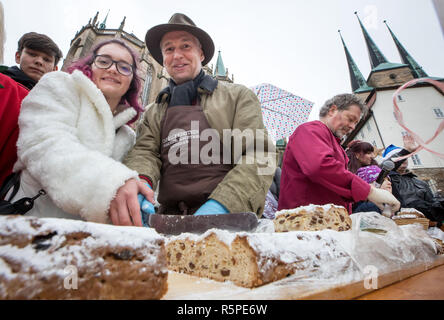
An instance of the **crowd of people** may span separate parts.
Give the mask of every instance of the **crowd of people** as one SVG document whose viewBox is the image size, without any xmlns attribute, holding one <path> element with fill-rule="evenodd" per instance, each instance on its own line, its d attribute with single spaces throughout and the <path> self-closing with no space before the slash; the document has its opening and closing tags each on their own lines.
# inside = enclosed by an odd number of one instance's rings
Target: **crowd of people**
<svg viewBox="0 0 444 320">
<path fill-rule="evenodd" d="M 442 199 L 439 195 L 434 195 L 427 182 L 419 179 L 413 172 L 408 169 L 408 158 L 396 161 L 399 158 L 407 155 L 415 151 L 417 146 L 413 138 L 409 135 L 405 135 L 403 138 L 404 143 L 403 148 L 391 145 L 386 148 L 380 160 L 380 165 L 375 159 L 375 150 L 373 146 L 367 142 L 359 141 L 352 141 L 349 145 L 346 151 L 348 156 L 350 157 L 349 170 L 357 175 L 370 184 L 375 183 L 376 178 L 380 175 L 382 164 L 386 161 L 394 161 L 394 167 L 389 173 L 380 187 L 392 193 L 400 203 L 402 208 L 413 208 L 421 212 L 429 219 L 434 222 L 440 227 L 444 221 L 444 211 Z M 382 212 L 374 203 L 367 201 L 363 201 L 353 204 L 353 213 L 358 212 L 376 211 L 380 213 Z"/>
<path fill-rule="evenodd" d="M 340 143 L 342 138 L 353 130 L 366 111 L 366 106 L 354 94 L 340 94 L 327 101 L 320 111 L 319 119 L 300 125 L 289 139 L 281 168 L 276 166 L 276 152 L 264 126 L 259 100 L 253 92 L 243 85 L 224 83 L 204 73 L 203 68 L 214 56 L 214 43 L 209 35 L 184 14 L 174 14 L 168 23 L 152 27 L 146 34 L 146 44 L 153 58 L 166 69 L 170 77 L 168 86 L 161 91 L 154 102 L 145 108 L 138 102 L 141 86 L 137 73 L 139 57 L 125 42 L 115 39 L 101 42 L 86 56 L 69 67 L 67 72 L 57 71 L 57 65 L 62 56 L 60 49 L 48 36 L 33 32 L 25 34 L 19 41 L 16 57 L 17 66 L 0 69 L 0 155 L 1 213 L 27 214 L 42 217 L 57 217 L 123 225 L 144 226 L 148 215 L 152 213 L 194 215 L 227 214 L 231 212 L 254 212 L 259 217 L 272 218 L 277 210 L 290 209 L 305 205 L 331 203 L 344 206 L 351 213 L 365 211 L 380 211 L 387 205 L 393 213 L 401 207 L 414 207 L 439 224 L 444 220 L 442 205 L 433 195 L 427 185 L 406 169 L 406 161 L 400 162 L 380 187 L 373 182 L 382 170 L 374 158 L 374 147 L 367 142 L 353 141 L 345 151 Z M 413 141 L 406 140 L 405 149 L 397 148 L 387 151 L 386 159 L 413 151 Z M 245 132 L 256 132 L 251 140 L 242 138 Z M 136 122 L 136 132 L 128 126 Z M 27 206 L 23 206 L 23 199 L 29 199 Z M 227 130 L 231 133 L 225 140 Z"/>
</svg>

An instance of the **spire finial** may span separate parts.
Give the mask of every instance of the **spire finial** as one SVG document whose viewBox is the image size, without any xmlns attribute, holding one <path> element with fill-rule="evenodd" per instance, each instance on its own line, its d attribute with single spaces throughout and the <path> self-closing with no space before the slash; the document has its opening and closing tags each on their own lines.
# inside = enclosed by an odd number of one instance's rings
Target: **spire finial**
<svg viewBox="0 0 444 320">
<path fill-rule="evenodd" d="M 97 10 L 96 14 L 93 19 L 92 25 L 95 26 L 96 23 L 98 19 L 99 10 L 98 12 Z"/>
<path fill-rule="evenodd" d="M 376 45 L 373 40 L 368 33 L 366 29 L 360 19 L 356 11 L 355 12 L 357 18 L 364 36 L 365 41 L 367 45 L 368 52 L 371 65 L 372 69 L 373 69 L 379 66 L 380 64 L 388 62 L 384 55 L 383 54 Z"/>
<path fill-rule="evenodd" d="M 387 28 L 389 31 L 397 48 L 402 61 L 404 64 L 408 65 L 414 77 L 415 78 L 419 78 L 428 77 L 427 73 L 422 69 L 422 68 L 408 52 L 397 38 L 388 25 L 384 19 L 384 23 L 386 24 Z"/>
<path fill-rule="evenodd" d="M 100 24 L 99 29 L 105 29 L 106 27 L 106 23 L 110 10 L 108 10 L 107 14 L 103 22 Z"/>
<path fill-rule="evenodd" d="M 351 85 L 353 92 L 366 92 L 372 90 L 372 88 L 368 86 L 368 84 L 367 83 L 352 57 L 345 43 L 341 33 L 340 30 L 338 30 L 344 49 L 349 69 L 349 70 Z"/>
<path fill-rule="evenodd" d="M 216 61 L 216 66 L 214 71 L 214 75 L 217 76 L 226 77 L 227 75 L 226 69 L 223 62 L 220 49 L 219 47 L 217 62 Z"/>
<path fill-rule="evenodd" d="M 122 30 L 123 30 L 125 24 L 126 18 L 126 16 L 124 16 L 124 18 L 120 25 L 119 29 Z"/>
</svg>

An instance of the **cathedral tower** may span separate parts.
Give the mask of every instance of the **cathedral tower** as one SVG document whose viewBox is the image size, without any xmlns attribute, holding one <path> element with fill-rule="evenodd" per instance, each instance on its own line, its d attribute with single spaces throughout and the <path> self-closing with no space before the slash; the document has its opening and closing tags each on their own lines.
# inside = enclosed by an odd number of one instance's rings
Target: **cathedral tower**
<svg viewBox="0 0 444 320">
<path fill-rule="evenodd" d="M 382 88 L 387 87 L 397 86 L 413 79 L 413 76 L 409 67 L 407 64 L 402 64 L 389 62 L 374 42 L 373 40 L 362 23 L 356 11 L 355 13 L 363 33 L 363 35 L 367 46 L 371 67 L 371 71 L 367 81 L 368 85 L 372 87 Z"/>
</svg>

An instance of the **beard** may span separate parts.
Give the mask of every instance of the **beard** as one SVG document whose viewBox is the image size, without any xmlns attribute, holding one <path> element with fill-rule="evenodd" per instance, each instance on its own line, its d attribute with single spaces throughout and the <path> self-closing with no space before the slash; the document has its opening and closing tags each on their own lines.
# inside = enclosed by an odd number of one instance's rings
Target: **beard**
<svg viewBox="0 0 444 320">
<path fill-rule="evenodd" d="M 334 131 L 331 132 L 337 137 L 337 138 L 342 139 L 349 133 L 349 130 L 347 130 L 344 128 L 340 128 Z"/>
</svg>

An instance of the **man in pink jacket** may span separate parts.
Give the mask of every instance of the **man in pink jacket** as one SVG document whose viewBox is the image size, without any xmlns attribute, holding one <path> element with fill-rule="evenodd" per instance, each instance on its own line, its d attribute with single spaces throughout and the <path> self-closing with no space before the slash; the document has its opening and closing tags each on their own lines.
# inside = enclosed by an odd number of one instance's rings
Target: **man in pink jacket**
<svg viewBox="0 0 444 320">
<path fill-rule="evenodd" d="M 278 210 L 295 208 L 311 204 L 319 205 L 332 204 L 344 206 L 351 214 L 351 203 L 368 199 L 383 209 L 385 203 L 392 207 L 392 211 L 398 211 L 399 203 L 393 195 L 385 190 L 374 188 L 347 169 L 348 158 L 340 143 L 341 139 L 352 131 L 366 110 L 360 99 L 353 94 L 342 94 L 334 97 L 326 102 L 320 111 L 320 120 L 312 121 L 299 126 L 291 136 L 284 154 L 281 181 L 281 187 Z"/>
</svg>

